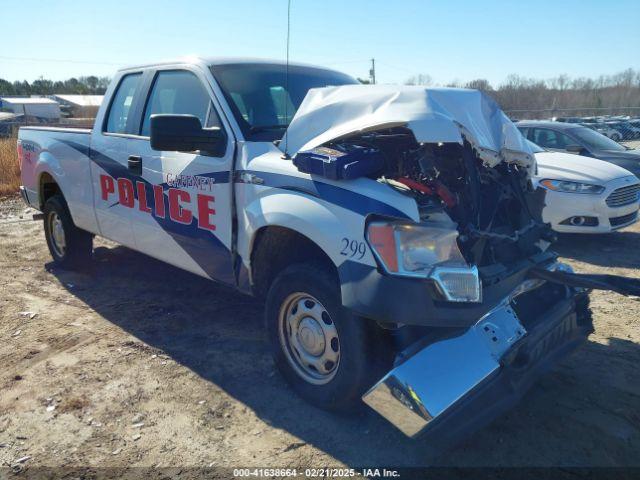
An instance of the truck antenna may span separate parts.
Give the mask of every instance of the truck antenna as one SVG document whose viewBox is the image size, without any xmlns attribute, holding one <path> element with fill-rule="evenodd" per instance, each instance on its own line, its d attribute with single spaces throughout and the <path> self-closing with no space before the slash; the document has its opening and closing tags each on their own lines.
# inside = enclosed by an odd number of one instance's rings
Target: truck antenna
<svg viewBox="0 0 640 480">
<path fill-rule="evenodd" d="M 291 4 L 291 0 L 288 0 L 287 11 L 287 25 L 286 48 L 286 59 L 285 82 L 285 91 L 283 96 L 284 106 L 285 122 L 288 121 L 288 103 L 287 98 L 289 94 L 289 62 L 290 40 L 290 22 Z M 285 141 L 283 159 L 289 159 L 291 158 L 288 153 L 288 136 L 285 130 Z"/>
</svg>

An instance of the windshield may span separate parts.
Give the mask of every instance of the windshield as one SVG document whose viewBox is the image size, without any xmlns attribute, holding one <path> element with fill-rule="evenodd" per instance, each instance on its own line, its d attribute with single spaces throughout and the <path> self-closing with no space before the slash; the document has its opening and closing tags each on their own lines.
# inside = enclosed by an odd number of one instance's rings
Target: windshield
<svg viewBox="0 0 640 480">
<path fill-rule="evenodd" d="M 211 65 L 212 73 L 222 90 L 244 135 L 248 140 L 259 141 L 273 141 L 281 138 L 309 89 L 358 83 L 355 79 L 345 74 L 320 68 L 290 65 L 288 79 L 286 73 L 286 66 L 281 64 L 243 63 L 239 64 Z"/>
<path fill-rule="evenodd" d="M 626 150 L 623 146 L 594 130 L 585 127 L 570 129 L 571 134 L 582 142 L 587 149 L 591 151 L 609 150 L 622 151 Z"/>
</svg>

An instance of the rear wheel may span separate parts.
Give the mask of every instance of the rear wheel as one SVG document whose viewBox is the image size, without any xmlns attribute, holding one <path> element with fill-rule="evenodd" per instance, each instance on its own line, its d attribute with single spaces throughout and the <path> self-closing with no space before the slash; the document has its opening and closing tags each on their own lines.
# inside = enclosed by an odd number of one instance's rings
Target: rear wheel
<svg viewBox="0 0 640 480">
<path fill-rule="evenodd" d="M 47 244 L 52 257 L 56 265 L 65 268 L 78 268 L 86 266 L 91 259 L 93 235 L 76 227 L 73 222 L 64 198 L 60 195 L 54 195 L 46 201 L 44 208 L 44 227 Z"/>
<path fill-rule="evenodd" d="M 291 265 L 277 276 L 268 292 L 266 306 L 266 322 L 272 351 L 276 365 L 295 391 L 307 401 L 319 407 L 332 410 L 351 409 L 359 404 L 361 396 L 377 378 L 373 354 L 373 345 L 376 339 L 370 323 L 351 314 L 341 304 L 338 282 L 326 267 L 313 263 Z"/>
</svg>

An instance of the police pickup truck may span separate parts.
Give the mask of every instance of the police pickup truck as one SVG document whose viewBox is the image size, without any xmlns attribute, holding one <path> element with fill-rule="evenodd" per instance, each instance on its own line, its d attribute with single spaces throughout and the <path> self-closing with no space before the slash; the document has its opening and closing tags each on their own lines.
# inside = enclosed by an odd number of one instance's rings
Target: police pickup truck
<svg viewBox="0 0 640 480">
<path fill-rule="evenodd" d="M 296 392 L 314 405 L 333 410 L 349 409 L 363 401 L 411 437 L 425 432 L 454 440 L 485 423 L 516 402 L 542 371 L 584 341 L 592 330 L 587 294 L 590 287 L 637 293 L 637 286 L 616 278 L 573 274 L 549 248 L 554 235 L 540 219 L 546 190 L 531 186 L 536 160 L 519 131 L 491 99 L 476 90 L 365 85 L 344 74 L 318 67 L 259 60 L 193 58 L 127 68 L 116 73 L 92 129 L 21 127 L 18 142 L 24 201 L 43 212 L 46 240 L 55 263 L 64 268 L 83 267 L 91 260 L 95 234 L 191 272 L 265 299 L 266 328 L 277 366 Z"/>
</svg>

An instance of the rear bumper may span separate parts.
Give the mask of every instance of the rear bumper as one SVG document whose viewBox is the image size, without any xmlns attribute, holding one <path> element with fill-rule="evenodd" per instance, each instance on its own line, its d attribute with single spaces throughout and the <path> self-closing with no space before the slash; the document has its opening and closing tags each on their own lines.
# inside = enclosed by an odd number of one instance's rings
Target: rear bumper
<svg viewBox="0 0 640 480">
<path fill-rule="evenodd" d="M 462 335 L 430 344 L 399 364 L 362 397 L 365 402 L 410 437 L 427 436 L 437 448 L 445 448 L 460 441 L 474 431 L 484 426 L 517 403 L 541 374 L 552 366 L 561 358 L 584 342 L 593 330 L 586 293 L 568 287 L 566 297 L 533 322 L 528 321 L 526 330 L 508 304 L 504 304 L 488 314 Z"/>
</svg>

